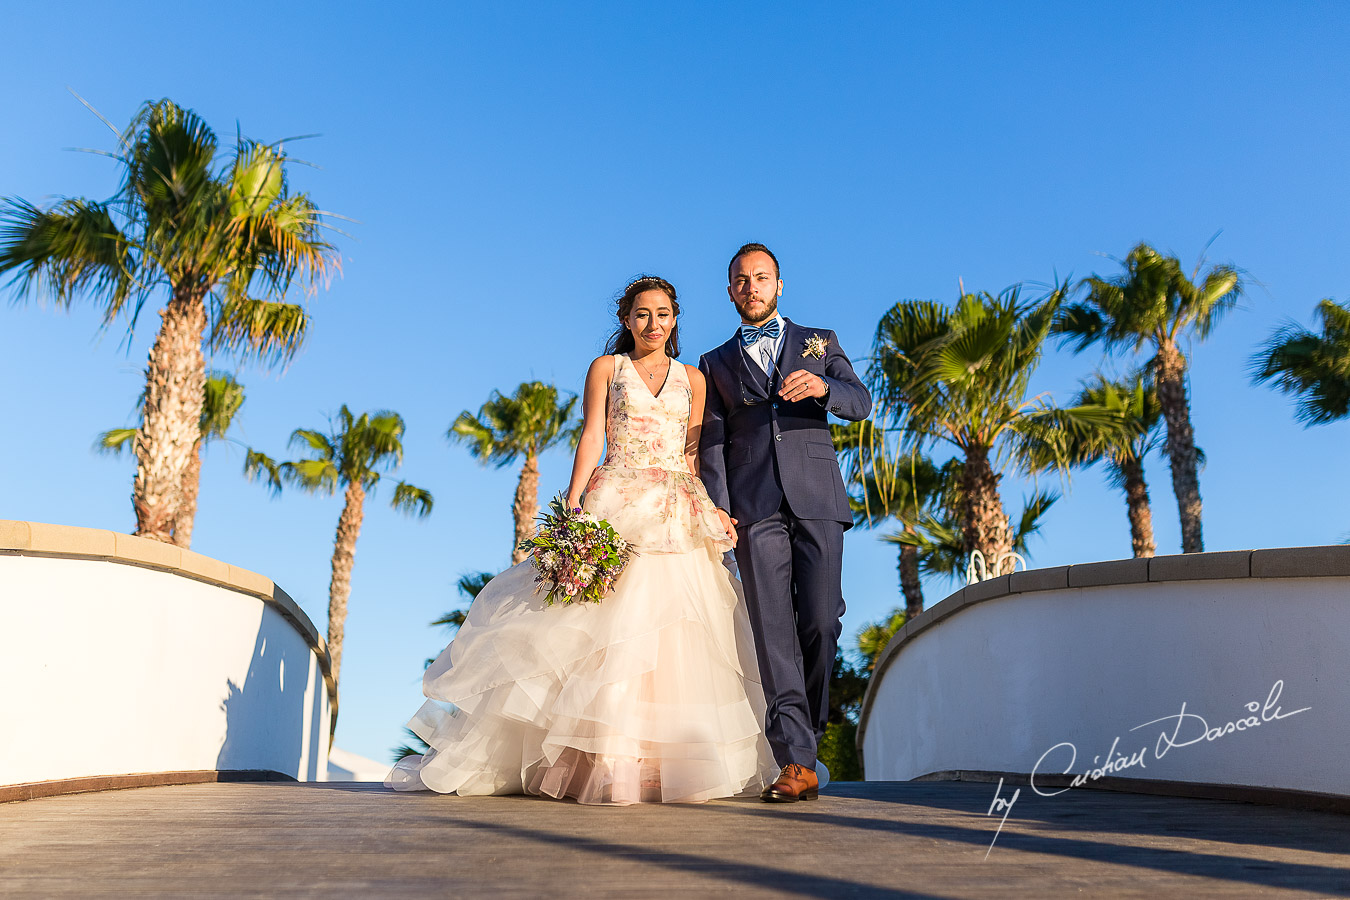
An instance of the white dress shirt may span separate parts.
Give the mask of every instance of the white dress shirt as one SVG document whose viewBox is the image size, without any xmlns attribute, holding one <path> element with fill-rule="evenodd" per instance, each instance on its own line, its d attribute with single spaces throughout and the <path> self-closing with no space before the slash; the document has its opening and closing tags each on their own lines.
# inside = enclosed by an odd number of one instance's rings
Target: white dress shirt
<svg viewBox="0 0 1350 900">
<path fill-rule="evenodd" d="M 776 313 L 773 319 L 777 320 L 780 331 L 778 339 L 762 337 L 754 343 L 748 346 L 744 346 L 745 351 L 749 356 L 764 372 L 767 376 L 773 373 L 780 347 L 785 337 L 786 323 L 780 315 Z M 769 319 L 760 325 L 768 325 Z M 772 363 L 766 364 L 766 360 Z"/>
</svg>

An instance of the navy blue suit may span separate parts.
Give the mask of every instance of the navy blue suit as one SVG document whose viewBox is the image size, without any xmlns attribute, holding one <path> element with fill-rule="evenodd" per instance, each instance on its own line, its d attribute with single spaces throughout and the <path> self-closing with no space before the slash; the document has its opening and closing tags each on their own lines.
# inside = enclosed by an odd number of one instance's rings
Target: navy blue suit
<svg viewBox="0 0 1350 900">
<path fill-rule="evenodd" d="M 739 335 L 702 356 L 699 366 L 707 381 L 705 412 L 700 437 L 700 475 L 714 503 L 738 520 L 737 564 L 744 586 L 768 708 L 766 734 L 779 765 L 795 763 L 811 768 L 828 714 L 828 692 L 844 609 L 841 586 L 843 533 L 853 522 L 828 425 L 827 412 L 851 421 L 868 417 L 872 402 L 831 330 L 803 328 L 786 319 L 776 371 L 767 376 L 745 353 Z M 776 396 L 782 380 L 799 368 L 821 377 L 830 389 L 824 404 L 815 397 L 792 403 Z M 827 341 L 823 360 L 802 355 L 811 336 Z"/>
</svg>

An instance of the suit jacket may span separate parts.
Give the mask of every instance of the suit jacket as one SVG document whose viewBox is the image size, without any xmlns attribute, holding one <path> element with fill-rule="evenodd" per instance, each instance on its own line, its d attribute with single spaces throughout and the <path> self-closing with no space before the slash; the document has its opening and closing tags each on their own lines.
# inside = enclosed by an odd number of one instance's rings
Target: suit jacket
<svg viewBox="0 0 1350 900">
<path fill-rule="evenodd" d="M 796 518 L 836 520 L 851 527 L 852 517 L 828 426 L 828 412 L 847 420 L 862 420 L 870 414 L 872 401 L 831 330 L 801 327 L 787 319 L 776 371 L 768 378 L 744 350 L 739 334 L 701 357 L 699 366 L 707 381 L 705 410 L 700 437 L 700 475 L 714 503 L 745 525 L 764 519 L 778 510 L 785 499 Z M 824 405 L 815 397 L 791 403 L 775 395 L 783 379 L 799 368 L 822 377 L 830 390 Z M 819 336 L 827 341 L 823 360 L 803 355 L 808 337 Z"/>
</svg>

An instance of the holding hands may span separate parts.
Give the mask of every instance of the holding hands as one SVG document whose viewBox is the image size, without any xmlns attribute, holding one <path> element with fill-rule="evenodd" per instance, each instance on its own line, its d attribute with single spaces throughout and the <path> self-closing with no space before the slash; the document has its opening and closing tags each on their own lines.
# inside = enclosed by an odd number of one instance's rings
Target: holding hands
<svg viewBox="0 0 1350 900">
<path fill-rule="evenodd" d="M 737 520 L 729 516 L 727 512 L 721 508 L 717 508 L 717 513 L 725 531 L 734 548 L 737 544 L 738 537 L 735 527 Z"/>
</svg>

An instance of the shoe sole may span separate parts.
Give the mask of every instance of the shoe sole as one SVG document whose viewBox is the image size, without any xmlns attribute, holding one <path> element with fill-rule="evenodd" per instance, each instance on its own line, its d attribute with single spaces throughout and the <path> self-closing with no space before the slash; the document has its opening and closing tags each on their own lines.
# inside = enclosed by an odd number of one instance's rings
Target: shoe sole
<svg viewBox="0 0 1350 900">
<path fill-rule="evenodd" d="M 783 794 L 771 791 L 765 793 L 761 795 L 761 799 L 766 802 L 781 803 L 816 800 L 818 799 L 818 789 L 814 790 L 808 790 L 796 795 Z"/>
</svg>

